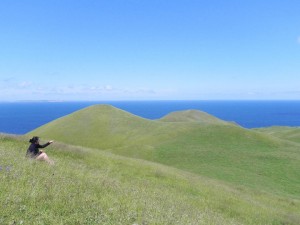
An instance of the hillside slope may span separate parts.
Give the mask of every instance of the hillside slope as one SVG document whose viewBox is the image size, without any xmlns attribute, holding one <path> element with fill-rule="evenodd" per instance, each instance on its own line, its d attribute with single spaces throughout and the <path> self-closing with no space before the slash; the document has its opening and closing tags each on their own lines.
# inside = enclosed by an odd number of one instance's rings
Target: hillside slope
<svg viewBox="0 0 300 225">
<path fill-rule="evenodd" d="M 291 195 L 296 198 L 300 198 L 300 153 L 297 146 L 285 143 L 268 135 L 245 129 L 222 121 L 206 122 L 192 122 L 187 118 L 189 122 L 168 122 L 147 120 L 108 105 L 96 105 L 76 112 L 45 125 L 29 133 L 29 136 L 36 135 L 70 144 L 109 151 L 124 156 L 138 158 L 163 164 L 231 183 L 241 185 L 282 195 Z M 175 115 L 170 115 L 174 121 L 178 121 Z M 182 121 L 183 113 L 177 114 Z"/>
<path fill-rule="evenodd" d="M 180 111 L 172 112 L 169 114 L 159 119 L 159 121 L 166 122 L 195 122 L 207 124 L 214 124 L 225 125 L 229 123 L 215 117 L 207 113 L 199 111 L 200 110 L 186 110 L 184 111 Z"/>
<path fill-rule="evenodd" d="M 199 127 L 199 123 L 167 123 L 159 121 L 148 120 L 134 115 L 109 105 L 95 105 L 78 111 L 49 123 L 29 133 L 29 135 L 37 134 L 43 137 L 48 137 L 72 144 L 96 148 L 107 149 L 128 146 L 152 145 L 159 144 L 171 138 L 175 138 L 189 133 Z M 227 124 L 225 121 L 215 119 L 214 125 L 220 125 Z M 201 126 L 206 126 L 212 123 L 209 121 L 205 123 L 203 119 Z"/>
<path fill-rule="evenodd" d="M 0 135 L 0 224 L 29 224 L 33 225 L 46 224 L 87 224 L 126 224 L 130 225 L 135 224 L 194 224 L 201 225 L 228 224 L 263 225 L 284 224 L 297 225 L 300 218 L 300 201 L 292 198 L 270 194 L 263 192 L 226 184 L 172 168 L 146 161 L 122 157 L 99 150 L 78 147 L 56 142 L 45 150 L 55 162 L 55 166 L 50 166 L 46 163 L 29 160 L 24 157 L 29 142 L 23 138 Z"/>
<path fill-rule="evenodd" d="M 291 141 L 295 142 L 300 143 L 300 127 L 294 127 L 276 126 L 272 126 L 274 127 L 260 128 L 254 129 L 254 130 L 271 135 L 282 139 Z"/>
</svg>

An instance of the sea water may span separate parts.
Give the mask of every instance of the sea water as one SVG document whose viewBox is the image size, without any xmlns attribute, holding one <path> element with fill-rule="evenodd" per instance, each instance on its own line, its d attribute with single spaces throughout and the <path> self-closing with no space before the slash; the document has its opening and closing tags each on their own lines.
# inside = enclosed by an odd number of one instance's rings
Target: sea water
<svg viewBox="0 0 300 225">
<path fill-rule="evenodd" d="M 233 121 L 246 128 L 253 128 L 273 126 L 300 126 L 300 101 L 110 101 L 101 101 L 97 102 L 12 102 L 0 103 L 0 133 L 24 134 L 36 128 L 60 117 L 64 116 L 81 109 L 96 104 L 109 104 L 141 117 L 148 119 L 158 119 L 166 115 L 171 112 L 183 110 L 194 109 L 204 111 L 221 119 L 228 121 Z"/>
</svg>

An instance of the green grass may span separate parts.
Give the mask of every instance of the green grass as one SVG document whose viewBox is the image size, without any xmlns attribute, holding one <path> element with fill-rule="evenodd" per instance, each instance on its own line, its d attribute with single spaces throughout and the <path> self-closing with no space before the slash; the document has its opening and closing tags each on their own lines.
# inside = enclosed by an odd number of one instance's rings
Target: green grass
<svg viewBox="0 0 300 225">
<path fill-rule="evenodd" d="M 46 149 L 47 153 L 57 163 L 53 166 L 40 162 L 29 160 L 24 157 L 28 144 L 24 137 L 13 137 L 5 135 L 0 135 L 0 224 L 81 224 L 194 224 L 279 224 L 297 224 L 300 220 L 300 203 L 298 198 L 265 192 L 239 185 L 233 185 L 163 165 L 142 160 L 115 155 L 104 151 L 68 145 L 63 143 L 55 143 Z"/>
<path fill-rule="evenodd" d="M 198 123 L 196 122 L 178 123 L 155 121 L 144 119 L 108 105 L 95 105 L 76 112 L 51 122 L 29 133 L 29 136 L 37 134 L 43 137 L 48 137 L 65 142 L 77 145 L 103 149 L 123 147 L 124 146 L 151 145 L 163 142 L 170 139 L 193 131 L 193 130 L 198 128 L 199 124 L 203 125 L 207 124 L 204 122 Z M 217 124 L 218 119 L 215 119 L 214 124 Z M 224 123 L 220 120 L 218 120 L 220 124 Z M 203 120 L 210 117 L 206 116 Z"/>
<path fill-rule="evenodd" d="M 228 123 L 213 116 L 204 112 L 203 112 L 196 110 L 187 110 L 183 111 L 180 111 L 172 112 L 169 114 L 160 119 L 159 120 L 159 121 L 166 122 L 195 122 L 207 124 L 224 124 L 222 125 L 228 124 Z"/>
<path fill-rule="evenodd" d="M 288 196 L 299 199 L 300 193 L 300 152 L 297 143 L 287 142 L 269 135 L 230 124 L 198 111 L 186 111 L 173 113 L 160 120 L 153 121 L 144 119 L 107 105 L 95 105 L 54 121 L 28 134 L 28 136 L 36 135 L 70 144 L 108 151 L 120 155 L 159 163 L 207 177 L 224 181 L 230 184 L 237 185 L 264 191 L 282 196 Z"/>
<path fill-rule="evenodd" d="M 271 127 L 255 129 L 257 131 L 271 135 L 285 140 L 289 140 L 295 142 L 300 143 L 300 128 L 298 127 L 290 127 L 278 126 L 274 126 L 272 127 Z"/>
<path fill-rule="evenodd" d="M 298 146 L 275 142 L 271 142 L 258 134 L 234 130 L 227 127 L 220 127 L 216 128 L 208 127 L 202 132 L 195 132 L 188 135 L 177 138 L 175 142 L 164 143 L 155 150 L 156 154 L 151 160 L 164 164 L 172 166 L 206 176 L 239 185 L 244 185 L 249 187 L 283 195 L 290 195 L 297 198 L 300 198 L 300 152 Z M 245 135 L 249 135 L 249 139 L 245 141 Z"/>
</svg>

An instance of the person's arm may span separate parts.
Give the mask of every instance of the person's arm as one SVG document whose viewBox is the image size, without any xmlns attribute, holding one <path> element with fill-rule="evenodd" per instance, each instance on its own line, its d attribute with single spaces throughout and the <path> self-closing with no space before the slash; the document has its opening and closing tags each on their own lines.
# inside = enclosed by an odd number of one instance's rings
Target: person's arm
<svg viewBox="0 0 300 225">
<path fill-rule="evenodd" d="M 53 140 L 52 140 L 48 142 L 47 143 L 42 145 L 38 144 L 38 148 L 44 148 L 51 144 L 52 142 L 53 144 Z"/>
</svg>

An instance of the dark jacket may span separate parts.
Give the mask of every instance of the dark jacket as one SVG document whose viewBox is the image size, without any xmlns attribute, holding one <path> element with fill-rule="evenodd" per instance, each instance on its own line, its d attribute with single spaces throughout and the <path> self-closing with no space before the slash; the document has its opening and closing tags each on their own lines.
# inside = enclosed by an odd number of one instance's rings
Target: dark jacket
<svg viewBox="0 0 300 225">
<path fill-rule="evenodd" d="M 46 144 L 42 145 L 34 143 L 31 144 L 28 149 L 26 155 L 27 156 L 34 158 L 38 156 L 40 153 L 39 148 L 44 148 L 48 146 L 49 145 L 51 144 L 48 141 Z"/>
</svg>

